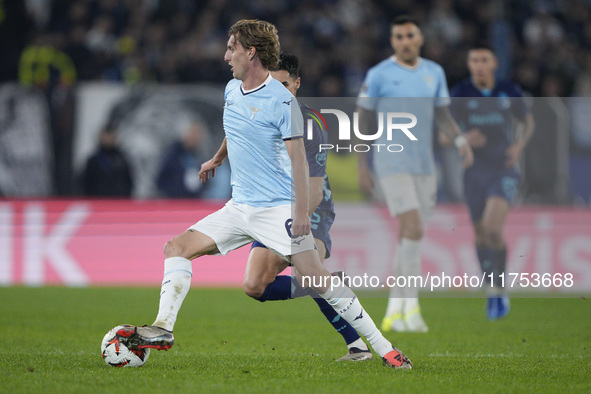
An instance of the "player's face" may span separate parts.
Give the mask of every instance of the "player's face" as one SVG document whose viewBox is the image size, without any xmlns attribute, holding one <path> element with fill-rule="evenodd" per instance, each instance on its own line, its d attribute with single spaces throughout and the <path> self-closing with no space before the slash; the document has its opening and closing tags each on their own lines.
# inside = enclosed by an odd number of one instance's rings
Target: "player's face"
<svg viewBox="0 0 591 394">
<path fill-rule="evenodd" d="M 224 56 L 224 60 L 231 66 L 231 70 L 234 78 L 241 80 L 243 79 L 249 66 L 250 61 L 252 57 L 251 52 L 253 49 L 246 49 L 236 40 L 234 36 L 231 36 L 227 43 L 227 49 Z"/>
<path fill-rule="evenodd" d="M 413 23 L 405 23 L 407 24 L 397 25 L 392 27 L 391 36 L 390 40 L 397 59 L 403 63 L 411 66 L 415 64 L 420 54 L 420 50 L 423 44 L 423 37 L 419 28 Z"/>
<path fill-rule="evenodd" d="M 472 78 L 476 84 L 486 84 L 493 80 L 495 72 L 497 68 L 497 61 L 495 56 L 489 49 L 475 49 L 470 51 L 469 52 L 467 62 L 468 69 Z"/>
<path fill-rule="evenodd" d="M 272 71 L 271 74 L 272 77 L 280 82 L 296 97 L 296 93 L 300 86 L 300 78 L 295 79 L 290 75 L 288 71 L 284 70 L 277 71 Z"/>
</svg>

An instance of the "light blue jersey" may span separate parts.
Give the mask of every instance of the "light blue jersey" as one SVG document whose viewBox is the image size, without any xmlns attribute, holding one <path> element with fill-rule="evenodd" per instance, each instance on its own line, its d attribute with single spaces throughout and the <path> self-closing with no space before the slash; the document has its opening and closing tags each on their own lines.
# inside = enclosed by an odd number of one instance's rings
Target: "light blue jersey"
<svg viewBox="0 0 591 394">
<path fill-rule="evenodd" d="M 383 144 L 399 144 L 403 146 L 402 152 L 392 152 L 382 149 L 373 156 L 375 171 L 379 178 L 397 173 L 422 174 L 433 174 L 435 169 L 433 154 L 433 135 L 434 107 L 449 106 L 450 102 L 444 70 L 436 63 L 423 58 L 419 58 L 419 64 L 412 69 L 397 62 L 393 56 L 381 62 L 369 70 L 357 100 L 357 105 L 361 108 L 385 114 L 389 112 L 404 112 L 414 114 L 417 119 L 417 125 L 408 130 L 416 137 L 418 141 L 411 141 L 403 132 L 392 132 L 392 140 L 387 140 L 387 133 L 384 131 L 376 143 Z M 396 118 L 394 123 L 407 124 L 409 120 Z M 384 129 L 388 123 L 384 118 Z"/>
<path fill-rule="evenodd" d="M 241 81 L 234 79 L 226 85 L 223 124 L 227 142 L 228 156 L 231 168 L 232 198 L 234 202 L 259 207 L 269 207 L 292 203 L 292 173 L 291 162 L 284 140 L 303 137 L 303 119 L 297 102 L 291 93 L 279 82 L 269 76 L 261 86 L 250 91 L 243 91 Z"/>
</svg>

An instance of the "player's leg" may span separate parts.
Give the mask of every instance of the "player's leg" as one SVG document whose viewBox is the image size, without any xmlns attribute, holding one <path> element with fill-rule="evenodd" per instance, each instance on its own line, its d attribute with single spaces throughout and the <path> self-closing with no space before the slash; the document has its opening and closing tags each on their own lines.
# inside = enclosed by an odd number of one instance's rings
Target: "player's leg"
<svg viewBox="0 0 591 394">
<path fill-rule="evenodd" d="M 167 350 L 174 344 L 174 338 L 172 332 L 179 311 L 190 287 L 192 272 L 192 265 L 191 260 L 204 255 L 221 253 L 225 254 L 253 240 L 243 231 L 247 223 L 243 205 L 235 204 L 230 200 L 225 207 L 201 220 L 186 231 L 166 243 L 164 249 L 165 260 L 164 265 L 164 276 L 162 284 L 158 315 L 152 326 L 134 327 L 120 330 L 117 334 L 121 342 L 132 349 L 143 348 L 152 348 L 160 350 Z"/>
<path fill-rule="evenodd" d="M 413 177 L 416 190 L 416 194 L 419 204 L 419 218 L 416 217 L 416 211 L 409 211 L 411 214 L 406 223 L 407 234 L 401 239 L 402 259 L 404 263 L 403 268 L 403 275 L 407 278 L 418 277 L 422 276 L 420 250 L 423 234 L 424 224 L 428 222 L 434 212 L 436 200 L 436 179 L 434 175 L 417 175 Z M 428 328 L 422 316 L 419 301 L 419 285 L 412 286 L 413 281 L 409 281 L 408 285 L 405 289 L 404 320 L 407 331 L 416 332 L 427 332 Z M 405 237 L 407 241 L 404 242 Z"/>
<path fill-rule="evenodd" d="M 485 243 L 488 255 L 487 268 L 485 272 L 493 274 L 493 286 L 488 288 L 489 297 L 487 311 L 488 318 L 492 320 L 504 317 L 509 313 L 510 306 L 508 297 L 504 290 L 500 285 L 499 275 L 504 274 L 506 269 L 507 253 L 506 245 L 503 234 L 503 227 L 510 208 L 509 203 L 505 198 L 498 196 L 492 196 L 487 199 L 482 219 L 480 223 L 482 235 Z"/>
<path fill-rule="evenodd" d="M 164 247 L 164 275 L 161 290 L 159 311 L 155 321 L 152 325 L 164 328 L 168 330 L 172 331 L 179 310 L 185 297 L 189 290 L 192 276 L 192 260 L 205 255 L 219 253 L 217 246 L 211 237 L 193 229 L 190 229 L 175 237 L 166 243 Z"/>
<path fill-rule="evenodd" d="M 398 218 L 399 224 L 398 244 L 394 254 L 393 275 L 406 277 L 420 275 L 420 247 L 422 236 L 422 222 L 420 210 L 421 205 L 417 192 L 417 187 L 412 176 L 408 174 L 398 174 L 379 179 L 382 187 L 390 213 Z M 390 289 L 387 309 L 381 326 L 383 331 L 426 331 L 427 327 L 422 320 L 418 303 L 418 288 L 405 287 L 401 288 L 395 286 Z M 407 312 L 412 319 L 412 326 L 408 327 L 406 316 Z"/>
<path fill-rule="evenodd" d="M 341 284 L 337 287 L 332 287 L 330 283 L 336 281 L 321 263 L 316 248 L 313 236 L 309 235 L 293 237 L 288 223 L 291 223 L 292 207 L 283 205 L 275 207 L 253 209 L 254 214 L 250 216 L 249 225 L 255 238 L 279 254 L 288 258 L 302 277 L 302 287 L 311 287 L 335 309 L 337 313 L 362 335 L 366 337 L 374 349 L 384 360 L 387 365 L 393 367 L 411 368 L 412 364 L 406 357 L 391 345 L 376 328 L 372 320 L 362 308 L 354 293 L 347 287 Z M 278 231 L 281 227 L 284 231 Z"/>
<path fill-rule="evenodd" d="M 408 359 L 385 338 L 377 328 L 369 315 L 363 309 L 358 299 L 351 289 L 341 284 L 335 287 L 331 287 L 331 277 L 329 273 L 321 264 L 317 253 L 313 250 L 298 251 L 291 256 L 292 262 L 303 278 L 303 285 L 310 284 L 316 292 L 330 304 L 337 313 L 370 342 L 373 348 L 383 359 L 386 365 L 394 367 L 410 368 L 413 366 Z"/>
<path fill-rule="evenodd" d="M 161 290 L 158 314 L 152 326 L 134 327 L 129 327 L 119 330 L 117 334 L 121 342 L 131 349 L 144 348 L 153 348 L 159 350 L 168 350 L 174 343 L 174 337 L 172 333 L 178 313 L 189 290 L 192 276 L 192 266 L 191 259 L 217 252 L 217 246 L 211 238 L 197 231 L 189 229 L 166 243 L 164 249 L 165 260 L 164 265 L 164 275 Z"/>
<path fill-rule="evenodd" d="M 337 361 L 360 361 L 369 360 L 373 358 L 372 354 L 357 332 L 347 321 L 342 318 L 328 302 L 314 291 L 310 289 L 307 293 L 312 297 L 327 320 L 333 327 L 343 338 L 348 348 L 349 353 L 342 357 Z M 327 247 L 324 241 L 315 237 L 319 259 L 322 264 L 324 258 L 327 254 Z"/>
<path fill-rule="evenodd" d="M 290 264 L 256 240 L 250 251 L 244 275 L 243 287 L 245 294 L 253 298 L 262 302 L 270 300 L 284 300 L 292 298 L 292 277 L 285 275 L 277 276 Z"/>
<path fill-rule="evenodd" d="M 357 361 L 372 359 L 372 355 L 367 346 L 361 339 L 358 333 L 343 319 L 337 313 L 325 300 L 312 290 L 302 288 L 297 277 L 286 275 L 277 275 L 288 266 L 287 261 L 283 259 L 259 242 L 255 241 L 249 255 L 243 285 L 245 293 L 251 297 L 260 301 L 285 300 L 310 295 L 318 305 L 322 313 L 335 329 L 344 339 L 349 349 L 349 353 L 339 360 L 348 361 L 348 360 Z M 326 245 L 321 239 L 315 239 L 319 256 L 326 256 Z"/>
</svg>

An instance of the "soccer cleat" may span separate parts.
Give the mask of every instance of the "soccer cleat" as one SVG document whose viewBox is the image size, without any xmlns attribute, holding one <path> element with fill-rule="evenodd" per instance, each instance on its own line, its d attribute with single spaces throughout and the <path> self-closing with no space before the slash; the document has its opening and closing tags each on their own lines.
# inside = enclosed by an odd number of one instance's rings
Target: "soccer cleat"
<svg viewBox="0 0 591 394">
<path fill-rule="evenodd" d="M 413 309 L 405 315 L 406 331 L 411 332 L 419 332 L 423 333 L 428 332 L 428 327 L 424 321 L 421 314 L 419 307 Z"/>
<path fill-rule="evenodd" d="M 338 359 L 337 361 L 362 361 L 369 360 L 373 359 L 373 355 L 371 351 L 369 349 L 365 350 L 360 349 L 356 347 L 353 347 L 349 349 L 349 353 L 346 355 Z"/>
<path fill-rule="evenodd" d="M 395 313 L 385 317 L 382 321 L 381 328 L 382 332 L 388 332 L 392 331 L 401 332 L 407 331 L 405 322 L 401 313 Z"/>
<path fill-rule="evenodd" d="M 490 320 L 496 320 L 507 316 L 510 311 L 510 305 L 509 298 L 505 296 L 501 297 L 497 296 L 498 297 L 489 297 L 487 303 L 487 318 Z"/>
<path fill-rule="evenodd" d="M 497 300 L 496 302 L 497 297 L 489 297 L 487 300 L 487 305 L 486 314 L 488 319 L 491 320 L 496 320 L 498 317 L 498 305 Z"/>
<path fill-rule="evenodd" d="M 388 366 L 395 369 L 412 369 L 412 364 L 410 360 L 399 350 L 395 347 L 393 347 L 393 350 L 388 353 L 383 357 L 382 356 L 383 361 L 383 365 Z"/>
<path fill-rule="evenodd" d="M 499 319 L 504 317 L 507 316 L 510 311 L 510 303 L 509 298 L 505 296 L 506 297 L 498 297 L 498 317 Z"/>
<path fill-rule="evenodd" d="M 122 328 L 117 331 L 116 335 L 120 342 L 125 345 L 128 349 L 132 350 L 148 348 L 152 348 L 158 350 L 167 350 L 173 346 L 174 342 L 174 337 L 172 332 L 160 327 L 144 325 L 140 327 L 131 326 Z"/>
</svg>

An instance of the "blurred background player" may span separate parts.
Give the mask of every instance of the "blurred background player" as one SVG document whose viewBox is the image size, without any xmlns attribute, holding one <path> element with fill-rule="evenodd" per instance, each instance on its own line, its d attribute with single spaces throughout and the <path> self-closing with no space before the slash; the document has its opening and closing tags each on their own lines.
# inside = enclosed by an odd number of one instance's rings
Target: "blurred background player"
<svg viewBox="0 0 591 394">
<path fill-rule="evenodd" d="M 133 189 L 133 180 L 127 158 L 119 147 L 117 132 L 112 126 L 108 125 L 99 133 L 99 145 L 96 152 L 88 159 L 85 169 L 82 175 L 83 188 L 86 196 L 105 197 L 130 197 Z"/>
<path fill-rule="evenodd" d="M 390 41 L 395 55 L 384 60 L 368 71 L 357 101 L 360 129 L 365 134 L 372 134 L 376 128 L 376 113 L 407 112 L 415 115 L 419 122 L 411 130 L 418 140 L 412 142 L 402 133 L 393 133 L 391 141 L 386 140 L 386 133 L 382 133 L 378 142 L 385 144 L 399 143 L 404 146 L 403 152 L 393 153 L 384 149 L 373 153 L 373 165 L 391 215 L 399 219 L 398 243 L 394 256 L 392 275 L 408 277 L 421 275 L 420 245 L 423 234 L 423 224 L 432 214 L 436 200 L 436 186 L 432 140 L 434 116 L 438 125 L 455 143 L 466 167 L 471 165 L 473 157 L 469 146 L 449 112 L 449 97 L 444 70 L 436 63 L 419 56 L 424 41 L 417 20 L 403 14 L 392 21 Z M 383 331 L 400 331 L 427 332 L 428 328 L 421 314 L 418 298 L 419 288 L 409 286 L 405 288 L 391 287 L 386 313 L 381 326 Z M 374 184 L 366 154 L 360 153 L 359 158 L 359 180 L 361 189 L 368 194 L 372 193 Z M 412 98 L 406 101 L 395 98 Z"/>
<path fill-rule="evenodd" d="M 311 289 L 301 287 L 297 278 L 286 275 L 277 275 L 288 266 L 287 262 L 258 242 L 254 242 L 248 259 L 244 277 L 244 292 L 258 301 L 283 300 L 309 295 L 314 299 L 327 319 L 343 337 L 350 352 L 339 360 L 344 361 L 359 361 L 373 359 L 372 354 L 355 329 L 337 314 L 327 302 Z M 331 243 L 329 232 L 335 216 L 331 189 L 326 171 L 327 151 L 319 151 L 320 144 L 325 144 L 328 140 L 327 131 L 322 123 L 316 121 L 315 111 L 298 101 L 306 125 L 308 119 L 312 120 L 313 139 L 304 138 L 304 142 L 309 169 L 309 197 L 312 231 L 318 250 L 318 254 L 321 262 L 330 257 Z M 280 82 L 295 96 L 300 86 L 299 59 L 293 55 L 281 54 L 277 70 L 271 72 L 272 77 Z"/>
<path fill-rule="evenodd" d="M 502 287 L 498 276 L 505 272 L 507 256 L 506 244 L 503 235 L 503 227 L 513 199 L 517 192 L 520 178 L 517 166 L 522 152 L 534 131 L 534 120 L 524 100 L 521 87 L 513 82 L 495 79 L 497 60 L 492 48 L 485 44 L 480 44 L 473 47 L 468 53 L 467 61 L 470 77 L 456 85 L 451 92 L 452 97 L 473 97 L 477 99 L 453 99 L 451 107 L 452 113 L 464 131 L 464 136 L 474 151 L 474 165 L 464 172 L 464 191 L 475 233 L 477 255 L 482 271 L 488 275 L 493 274 L 493 287 L 488 286 L 487 317 L 492 320 L 504 317 L 509 313 L 510 307 L 509 300 Z M 513 133 L 514 126 L 513 119 L 517 120 L 516 133 Z"/>
</svg>

